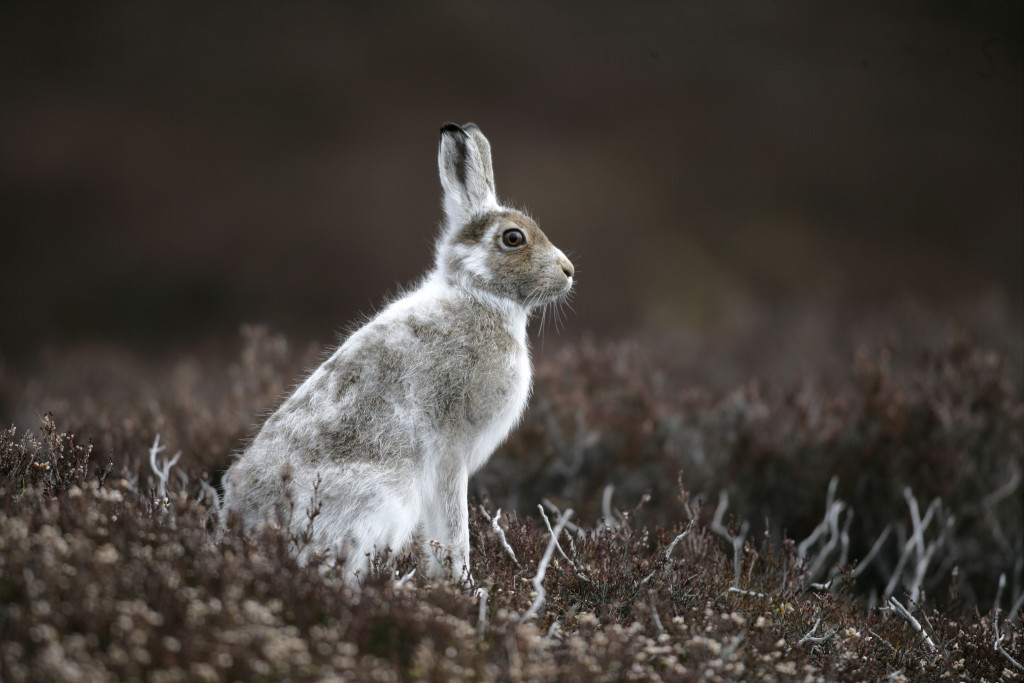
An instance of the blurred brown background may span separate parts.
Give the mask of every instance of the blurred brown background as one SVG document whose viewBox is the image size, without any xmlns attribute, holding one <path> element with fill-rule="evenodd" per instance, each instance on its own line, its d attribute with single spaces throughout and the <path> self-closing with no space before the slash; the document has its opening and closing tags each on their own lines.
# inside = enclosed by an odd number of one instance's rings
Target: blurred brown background
<svg viewBox="0 0 1024 683">
<path fill-rule="evenodd" d="M 1021 2 L 818 3 L 757 1 L 728 3 L 414 3 L 5 3 L 0 6 L 0 355 L 18 363 L 45 346 L 99 338 L 147 348 L 236 333 L 240 322 L 265 322 L 293 336 L 324 339 L 426 269 L 440 212 L 436 160 L 437 129 L 445 120 L 478 122 L 493 144 L 499 196 L 527 208 L 574 259 L 581 276 L 568 334 L 712 327 L 753 310 L 775 310 L 809 298 L 857 308 L 905 296 L 941 307 L 981 295 L 1021 310 L 1024 240 Z"/>
</svg>

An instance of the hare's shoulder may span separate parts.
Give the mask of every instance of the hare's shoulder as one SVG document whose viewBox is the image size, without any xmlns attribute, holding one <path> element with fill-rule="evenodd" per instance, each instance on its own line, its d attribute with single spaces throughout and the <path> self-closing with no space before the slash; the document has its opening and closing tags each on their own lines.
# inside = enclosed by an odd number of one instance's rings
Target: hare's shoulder
<svg viewBox="0 0 1024 683">
<path fill-rule="evenodd" d="M 437 350 L 429 347 L 437 346 L 441 350 L 457 348 L 463 351 L 475 349 L 509 353 L 525 352 L 526 317 L 524 312 L 512 302 L 489 296 L 484 300 L 470 295 L 458 288 L 427 281 L 417 289 L 391 304 L 350 338 L 346 344 L 355 353 L 366 351 L 388 355 L 392 349 L 398 351 L 412 349 L 429 352 Z"/>
</svg>

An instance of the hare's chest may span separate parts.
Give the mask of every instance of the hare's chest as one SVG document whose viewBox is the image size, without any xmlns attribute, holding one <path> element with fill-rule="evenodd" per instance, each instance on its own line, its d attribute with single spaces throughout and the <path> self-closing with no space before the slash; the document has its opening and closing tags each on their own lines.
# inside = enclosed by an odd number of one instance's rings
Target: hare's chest
<svg viewBox="0 0 1024 683">
<path fill-rule="evenodd" d="M 532 384 L 532 368 L 529 355 L 525 348 L 520 348 L 509 359 L 510 372 L 508 376 L 506 409 L 500 411 L 501 417 L 500 425 L 505 431 L 501 439 L 518 423 L 528 402 Z"/>
<path fill-rule="evenodd" d="M 469 468 L 474 471 L 483 465 L 494 451 L 506 438 L 519 421 L 527 404 L 531 389 L 532 371 L 528 354 L 523 347 L 510 354 L 499 371 L 492 374 L 486 381 L 487 389 L 471 392 L 467 406 L 468 417 L 473 426 L 473 459 Z"/>
</svg>

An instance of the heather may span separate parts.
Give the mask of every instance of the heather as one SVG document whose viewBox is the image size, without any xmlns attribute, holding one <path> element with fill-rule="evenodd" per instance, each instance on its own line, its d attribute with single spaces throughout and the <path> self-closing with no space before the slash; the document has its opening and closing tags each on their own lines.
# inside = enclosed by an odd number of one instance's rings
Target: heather
<svg viewBox="0 0 1024 683">
<path fill-rule="evenodd" d="M 98 344 L 45 352 L 31 371 L 3 370 L 3 406 L 16 422 L 0 434 L 0 671 L 4 680 L 877 680 L 1012 680 L 1021 676 L 1024 577 L 1021 478 L 1024 426 L 1019 325 L 1006 308 L 989 302 L 943 316 L 910 307 L 839 319 L 822 306 L 770 316 L 702 341 L 681 335 L 612 340 L 547 336 L 538 352 L 534 397 L 523 423 L 471 484 L 471 559 L 475 584 L 430 582 L 417 574 L 414 554 L 377 562 L 360 590 L 340 580 L 335 569 L 317 560 L 300 567 L 293 558 L 305 541 L 273 527 L 250 537 L 216 533 L 219 478 L 256 423 L 320 357 L 318 344 L 295 344 L 262 326 L 246 326 L 237 340 L 149 357 Z M 827 321 L 825 336 L 805 332 L 810 319 Z"/>
</svg>

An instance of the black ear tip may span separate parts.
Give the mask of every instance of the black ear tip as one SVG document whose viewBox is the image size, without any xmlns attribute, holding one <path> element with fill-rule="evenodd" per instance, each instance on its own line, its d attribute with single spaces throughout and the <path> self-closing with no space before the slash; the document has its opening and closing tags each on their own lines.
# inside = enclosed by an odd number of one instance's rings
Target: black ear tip
<svg viewBox="0 0 1024 683">
<path fill-rule="evenodd" d="M 446 134 L 464 134 L 463 128 L 454 123 L 450 122 L 445 122 L 440 129 L 440 133 L 442 137 Z"/>
</svg>

